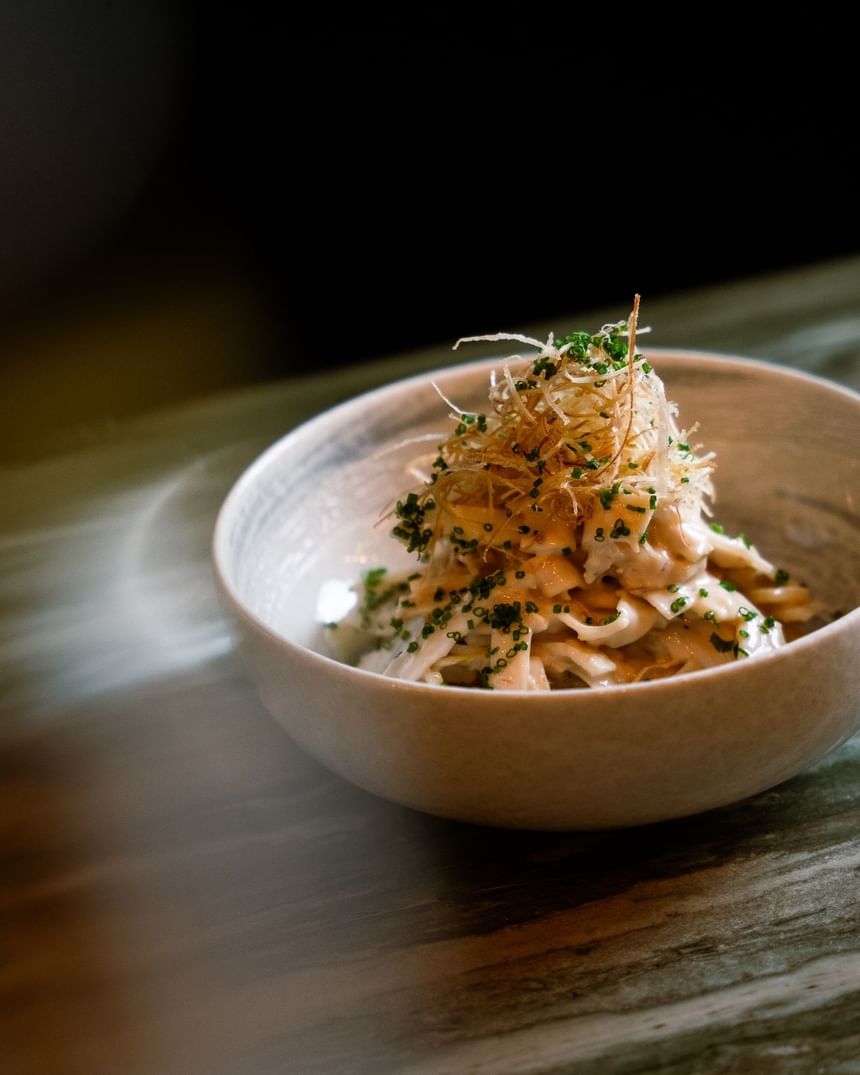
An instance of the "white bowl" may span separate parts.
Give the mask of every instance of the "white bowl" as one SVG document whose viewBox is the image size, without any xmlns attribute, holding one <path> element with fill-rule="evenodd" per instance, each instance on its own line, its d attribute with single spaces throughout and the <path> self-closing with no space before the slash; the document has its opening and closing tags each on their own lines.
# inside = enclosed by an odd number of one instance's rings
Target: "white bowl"
<svg viewBox="0 0 860 1075">
<path fill-rule="evenodd" d="M 648 353 L 687 425 L 700 420 L 702 444 L 717 452 L 717 518 L 749 535 L 766 556 L 809 582 L 816 596 L 845 615 L 772 655 L 670 679 L 609 688 L 524 694 L 400 682 L 348 666 L 327 656 L 323 622 L 332 617 L 324 602 L 371 566 L 403 567 L 413 562 L 379 521 L 381 510 L 413 483 L 403 469 L 423 446 L 401 444 L 410 436 L 448 431 L 447 410 L 432 387 L 432 380 L 464 410 L 481 410 L 493 362 L 485 361 L 416 377 L 364 395 L 308 422 L 272 446 L 241 477 L 222 507 L 214 535 L 214 564 L 223 601 L 236 622 L 248 669 L 266 706 L 305 750 L 338 774 L 375 794 L 432 814 L 490 825 L 542 829 L 587 829 L 633 825 L 681 816 L 728 804 L 778 784 L 820 759 L 860 726 L 860 541 L 860 484 L 856 451 L 860 397 L 831 383 L 762 363 L 706 354 L 658 351 Z"/>
</svg>

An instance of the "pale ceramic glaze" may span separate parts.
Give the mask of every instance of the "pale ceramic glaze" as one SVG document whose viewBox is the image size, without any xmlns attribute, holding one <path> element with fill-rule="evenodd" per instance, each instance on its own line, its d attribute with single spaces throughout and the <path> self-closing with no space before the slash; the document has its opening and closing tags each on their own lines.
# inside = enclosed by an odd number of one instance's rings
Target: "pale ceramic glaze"
<svg viewBox="0 0 860 1075">
<path fill-rule="evenodd" d="M 820 759 L 860 727 L 860 541 L 860 467 L 856 458 L 860 397 L 829 383 L 767 364 L 713 355 L 653 350 L 648 356 L 680 407 L 680 425 L 702 424 L 693 440 L 718 453 L 716 516 L 732 531 L 743 530 L 767 557 L 806 580 L 828 607 L 847 614 L 771 656 L 661 681 L 600 689 L 523 694 L 461 689 L 396 681 L 351 667 L 328 657 L 321 623 L 332 615 L 319 601 L 323 584 L 354 582 L 364 567 L 410 565 L 381 515 L 394 498 L 416 483 L 406 468 L 416 456 L 432 450 L 449 428 L 448 411 L 432 387 L 432 381 L 464 411 L 484 408 L 488 378 L 500 361 L 485 361 L 403 381 L 344 404 L 307 423 L 276 443 L 248 469 L 230 493 L 217 521 L 213 548 L 218 589 L 236 624 L 248 669 L 266 706 L 304 749 L 336 773 L 378 795 L 432 814 L 490 825 L 539 829 L 584 829 L 636 825 L 695 813 L 737 801 L 782 782 Z"/>
</svg>

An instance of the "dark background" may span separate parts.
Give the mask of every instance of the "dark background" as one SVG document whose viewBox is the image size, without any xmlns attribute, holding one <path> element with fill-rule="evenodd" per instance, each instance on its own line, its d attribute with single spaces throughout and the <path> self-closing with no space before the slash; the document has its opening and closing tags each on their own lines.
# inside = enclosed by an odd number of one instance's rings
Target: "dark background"
<svg viewBox="0 0 860 1075">
<path fill-rule="evenodd" d="M 6 177 L 0 186 L 3 245 L 8 253 L 0 276 L 6 367 L 23 403 L 49 375 L 82 417 L 118 415 L 203 391 L 298 371 L 313 371 L 430 344 L 447 344 L 461 334 L 521 329 L 530 322 L 555 318 L 568 329 L 576 312 L 608 303 L 621 317 L 636 289 L 647 298 L 678 290 L 834 257 L 858 249 L 853 65 L 848 34 L 840 25 L 782 23 L 753 32 L 740 9 L 676 14 L 664 26 L 651 13 L 602 9 L 600 21 L 576 8 L 562 21 L 534 4 L 384 8 L 247 4 L 229 9 L 196 2 L 52 3 L 10 4 L 3 16 L 1 125 L 7 147 Z M 113 332 L 110 356 L 99 362 L 94 342 Z M 48 408 L 56 425 L 69 421 L 72 405 Z M 190 291 L 196 295 L 189 315 L 175 312 Z"/>
</svg>

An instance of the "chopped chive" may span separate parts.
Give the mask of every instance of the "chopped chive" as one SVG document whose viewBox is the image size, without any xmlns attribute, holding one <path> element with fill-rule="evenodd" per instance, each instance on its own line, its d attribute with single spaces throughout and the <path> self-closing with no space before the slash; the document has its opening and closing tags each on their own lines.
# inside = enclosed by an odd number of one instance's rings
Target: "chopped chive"
<svg viewBox="0 0 860 1075">
<path fill-rule="evenodd" d="M 610 507 L 613 499 L 616 494 L 616 490 L 614 489 L 602 489 L 599 493 L 599 497 L 602 507 L 608 510 Z"/>
<path fill-rule="evenodd" d="M 546 357 L 542 357 L 534 362 L 532 368 L 533 373 L 539 375 L 543 374 L 547 380 L 556 374 L 558 366 Z"/>
</svg>

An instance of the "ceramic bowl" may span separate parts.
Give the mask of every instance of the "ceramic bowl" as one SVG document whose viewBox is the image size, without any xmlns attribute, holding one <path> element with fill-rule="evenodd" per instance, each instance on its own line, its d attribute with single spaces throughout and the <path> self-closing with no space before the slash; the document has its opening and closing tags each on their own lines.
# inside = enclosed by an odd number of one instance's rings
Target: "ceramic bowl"
<svg viewBox="0 0 860 1075">
<path fill-rule="evenodd" d="M 537 693 L 504 693 L 397 681 L 349 666 L 327 656 L 325 622 L 362 569 L 375 566 L 405 567 L 412 563 L 381 520 L 383 509 L 413 484 L 407 464 L 449 430 L 448 412 L 431 383 L 464 410 L 482 410 L 490 371 L 501 362 L 484 361 L 402 381 L 337 407 L 293 431 L 265 452 L 242 476 L 223 504 L 214 535 L 214 564 L 223 602 L 235 621 L 248 670 L 266 706 L 304 749 L 336 773 L 377 795 L 435 815 L 498 826 L 544 829 L 590 829 L 633 825 L 678 817 L 728 804 L 778 784 L 822 758 L 860 726 L 860 470 L 856 457 L 860 397 L 832 384 L 768 364 L 714 355 L 653 350 L 647 355 L 680 407 L 682 424 L 702 423 L 696 439 L 717 452 L 718 519 L 750 536 L 767 557 L 804 579 L 827 606 L 845 614 L 772 655 L 659 681 L 607 688 Z"/>
</svg>

